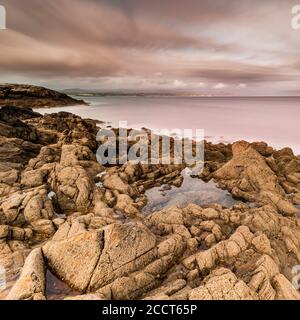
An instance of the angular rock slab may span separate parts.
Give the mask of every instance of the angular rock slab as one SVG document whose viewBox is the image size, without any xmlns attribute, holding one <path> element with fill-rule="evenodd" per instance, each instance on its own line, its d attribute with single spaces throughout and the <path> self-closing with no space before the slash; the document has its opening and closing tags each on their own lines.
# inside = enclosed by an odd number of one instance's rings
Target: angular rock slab
<svg viewBox="0 0 300 320">
<path fill-rule="evenodd" d="M 111 225 L 106 228 L 104 240 L 105 244 L 103 251 L 91 280 L 89 291 L 94 291 L 115 280 L 116 278 L 124 276 L 139 269 L 144 267 L 150 262 L 155 259 L 154 252 L 152 252 L 156 245 L 156 238 L 154 234 L 152 234 L 148 228 L 141 224 L 135 223 L 129 223 L 124 225 L 116 224 Z"/>
<path fill-rule="evenodd" d="M 48 265 L 52 272 L 74 289 L 81 292 L 84 292 L 88 286 L 92 275 L 97 264 L 103 248 L 103 231 L 98 231 L 94 232 L 86 232 L 61 241 L 52 241 L 47 243 L 42 249 Z"/>
</svg>

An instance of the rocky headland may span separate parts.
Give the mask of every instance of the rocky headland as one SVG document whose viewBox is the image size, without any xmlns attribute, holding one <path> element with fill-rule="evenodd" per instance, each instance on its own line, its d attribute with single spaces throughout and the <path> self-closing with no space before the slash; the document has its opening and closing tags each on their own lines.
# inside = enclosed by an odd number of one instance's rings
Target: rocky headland
<svg viewBox="0 0 300 320">
<path fill-rule="evenodd" d="M 128 299 L 197 299 L 250 299 L 259 300 L 300 299 L 300 294 L 292 284 L 294 266 L 300 264 L 300 221 L 297 216 L 300 203 L 300 157 L 294 155 L 290 148 L 275 150 L 263 142 L 251 143 L 240 141 L 232 145 L 205 143 L 205 166 L 203 172 L 195 178 L 205 182 L 214 181 L 218 187 L 228 191 L 236 201 L 232 207 L 225 207 L 218 203 L 200 206 L 192 202 L 183 207 L 173 206 L 147 214 L 142 210 L 147 204 L 146 190 L 167 185 L 179 188 L 183 182 L 182 171 L 186 165 L 152 165 L 132 164 L 103 166 L 96 161 L 95 153 L 100 142 L 96 142 L 97 122 L 64 112 L 41 115 L 28 108 L 19 108 L 14 105 L 3 107 L 0 111 L 0 263 L 7 271 L 8 288 L 0 294 L 0 298 L 12 300 L 76 299 L 83 300 Z"/>
<path fill-rule="evenodd" d="M 0 107 L 8 105 L 13 106 L 25 108 L 47 108 L 64 106 L 79 105 L 84 105 L 87 103 L 82 100 L 78 100 L 71 97 L 66 94 L 62 93 L 42 87 L 29 85 L 15 84 L 0 84 Z"/>
</svg>

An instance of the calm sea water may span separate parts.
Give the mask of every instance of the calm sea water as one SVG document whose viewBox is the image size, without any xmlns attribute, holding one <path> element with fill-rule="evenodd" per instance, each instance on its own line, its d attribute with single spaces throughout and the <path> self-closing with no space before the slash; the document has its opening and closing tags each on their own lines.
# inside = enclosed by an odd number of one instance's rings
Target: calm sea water
<svg viewBox="0 0 300 320">
<path fill-rule="evenodd" d="M 279 97 L 263 98 L 259 97 L 249 98 L 214 98 L 184 97 L 85 97 L 86 102 L 91 102 L 91 106 L 79 106 L 37 110 L 43 113 L 50 113 L 63 110 L 74 113 L 80 116 L 110 122 L 115 127 L 119 121 L 127 121 L 128 127 L 137 128 L 146 127 L 152 129 L 167 129 L 172 130 L 176 128 L 182 129 L 204 129 L 206 138 L 214 142 L 231 142 L 243 139 L 250 141 L 266 141 L 275 148 L 292 147 L 296 154 L 300 154 L 300 98 L 288 97 Z"/>
</svg>

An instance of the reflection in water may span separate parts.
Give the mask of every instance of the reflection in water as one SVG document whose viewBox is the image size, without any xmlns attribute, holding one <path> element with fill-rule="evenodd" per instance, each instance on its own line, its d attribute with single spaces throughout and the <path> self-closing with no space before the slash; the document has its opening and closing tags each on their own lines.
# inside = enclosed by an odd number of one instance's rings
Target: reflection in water
<svg viewBox="0 0 300 320">
<path fill-rule="evenodd" d="M 217 185 L 212 181 L 206 183 L 200 179 L 196 178 L 193 178 L 184 170 L 182 174 L 185 177 L 180 188 L 167 186 L 159 187 L 155 187 L 146 191 L 145 195 L 147 196 L 148 202 L 142 211 L 145 213 L 150 213 L 164 209 L 173 206 L 185 207 L 190 203 L 192 203 L 203 206 L 215 204 L 219 204 L 226 207 L 232 207 L 237 201 L 233 199 L 230 193 L 217 187 Z"/>
<path fill-rule="evenodd" d="M 46 278 L 46 294 L 47 300 L 61 300 L 67 297 L 76 296 L 81 294 L 81 293 L 74 291 L 63 282 L 56 277 L 48 270 L 47 269 Z"/>
</svg>

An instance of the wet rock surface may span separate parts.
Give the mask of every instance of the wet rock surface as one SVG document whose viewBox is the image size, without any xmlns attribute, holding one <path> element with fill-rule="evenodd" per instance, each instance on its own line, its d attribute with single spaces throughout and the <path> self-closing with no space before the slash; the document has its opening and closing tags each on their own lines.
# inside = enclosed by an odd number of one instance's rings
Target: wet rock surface
<svg viewBox="0 0 300 320">
<path fill-rule="evenodd" d="M 191 178 L 192 184 L 186 185 L 182 172 L 186 165 L 149 165 L 128 163 L 123 165 L 105 166 L 98 164 L 95 154 L 98 146 L 96 139 L 97 130 L 96 122 L 67 113 L 60 113 L 41 116 L 28 109 L 14 113 L 8 109 L 0 111 L 0 147 L 2 151 L 0 160 L 0 264 L 6 268 L 8 281 L 14 281 L 13 287 L 0 297 L 17 300 L 69 299 L 88 300 L 123 299 L 300 299 L 300 293 L 292 285 L 293 267 L 300 264 L 300 222 L 297 217 L 300 191 L 300 160 L 290 149 L 274 150 L 264 143 L 238 142 L 232 145 L 205 143 L 205 168 L 199 176 Z M 167 201 L 148 196 L 154 189 L 165 193 Z M 195 188 L 195 181 L 199 181 L 201 187 L 212 186 L 202 191 Z M 224 200 L 231 193 L 230 201 Z"/>
</svg>

